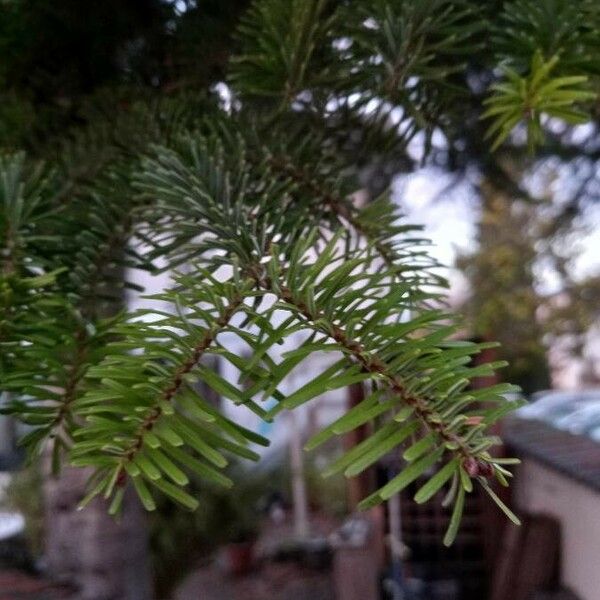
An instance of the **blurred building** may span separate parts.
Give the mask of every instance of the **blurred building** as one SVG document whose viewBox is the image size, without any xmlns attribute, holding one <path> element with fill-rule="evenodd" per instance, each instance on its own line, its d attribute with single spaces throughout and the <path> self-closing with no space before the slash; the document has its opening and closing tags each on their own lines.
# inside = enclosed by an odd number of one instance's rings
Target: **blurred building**
<svg viewBox="0 0 600 600">
<path fill-rule="evenodd" d="M 514 505 L 521 513 L 540 514 L 552 517 L 560 524 L 560 567 L 559 576 L 563 585 L 573 590 L 581 600 L 598 600 L 600 596 L 600 444 L 584 434 L 576 434 L 561 430 L 554 426 L 537 419 L 514 418 L 507 422 L 504 433 L 505 442 L 523 461 L 516 471 L 513 498 Z"/>
</svg>

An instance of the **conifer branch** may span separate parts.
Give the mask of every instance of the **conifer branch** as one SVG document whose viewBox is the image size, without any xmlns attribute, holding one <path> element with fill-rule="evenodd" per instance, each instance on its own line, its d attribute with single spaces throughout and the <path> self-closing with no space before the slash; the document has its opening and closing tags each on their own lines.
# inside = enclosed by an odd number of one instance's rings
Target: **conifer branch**
<svg viewBox="0 0 600 600">
<path fill-rule="evenodd" d="M 130 446 L 123 452 L 125 461 L 130 462 L 143 445 L 144 435 L 152 430 L 163 413 L 162 402 L 171 403 L 183 384 L 185 375 L 189 373 L 200 361 L 202 357 L 215 340 L 217 336 L 229 323 L 234 314 L 238 311 L 243 302 L 243 295 L 236 295 L 231 300 L 229 304 L 219 315 L 205 332 L 198 343 L 196 344 L 190 357 L 178 367 L 163 392 L 158 402 L 146 415 L 138 430 L 134 435 Z"/>
<path fill-rule="evenodd" d="M 292 290 L 281 282 L 274 286 L 268 278 L 264 278 L 256 282 L 264 289 L 274 294 L 304 317 L 309 327 L 318 332 L 324 333 L 337 343 L 345 352 L 349 356 L 361 366 L 363 371 L 384 379 L 388 387 L 401 402 L 412 408 L 426 429 L 437 434 L 445 442 L 453 444 L 464 460 L 473 456 L 469 448 L 460 437 L 450 431 L 431 407 L 431 399 L 418 396 L 409 392 L 400 377 L 392 371 L 390 367 L 377 353 L 372 351 L 368 352 L 362 344 L 348 336 L 343 326 L 329 323 L 327 316 L 322 312 L 311 310 L 304 301 L 296 298 Z"/>
</svg>

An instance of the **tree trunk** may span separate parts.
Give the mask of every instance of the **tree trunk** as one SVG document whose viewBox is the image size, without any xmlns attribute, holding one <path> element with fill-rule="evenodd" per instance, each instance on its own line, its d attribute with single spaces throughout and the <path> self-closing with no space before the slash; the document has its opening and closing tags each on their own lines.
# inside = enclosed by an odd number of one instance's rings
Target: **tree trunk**
<svg viewBox="0 0 600 600">
<path fill-rule="evenodd" d="M 118 521 L 108 515 L 106 503 L 101 499 L 95 500 L 79 512 L 76 507 L 84 495 L 85 483 L 89 475 L 87 470 L 65 467 L 59 478 L 48 477 L 45 482 L 46 560 L 49 575 L 76 587 L 75 597 L 79 600 L 149 600 L 152 596 L 152 588 L 148 549 L 148 528 L 143 510 L 134 493 L 126 495 L 123 503 L 122 514 Z"/>
</svg>

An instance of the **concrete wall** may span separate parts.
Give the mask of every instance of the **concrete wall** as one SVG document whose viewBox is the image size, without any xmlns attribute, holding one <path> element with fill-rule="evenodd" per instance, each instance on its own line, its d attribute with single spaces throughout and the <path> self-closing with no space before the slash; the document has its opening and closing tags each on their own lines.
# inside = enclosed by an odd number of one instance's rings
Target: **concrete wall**
<svg viewBox="0 0 600 600">
<path fill-rule="evenodd" d="M 565 586 L 570 587 L 583 600 L 600 600 L 600 494 L 585 486 L 530 459 L 525 459 L 516 474 L 515 501 L 518 508 L 523 511 L 550 514 L 560 521 L 562 533 L 562 580 Z"/>
</svg>

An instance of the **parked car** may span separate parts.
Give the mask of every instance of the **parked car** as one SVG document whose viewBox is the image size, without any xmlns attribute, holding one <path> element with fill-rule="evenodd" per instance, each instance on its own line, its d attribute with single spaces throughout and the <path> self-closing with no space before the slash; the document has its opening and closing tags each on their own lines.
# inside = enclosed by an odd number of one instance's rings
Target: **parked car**
<svg viewBox="0 0 600 600">
<path fill-rule="evenodd" d="M 532 395 L 530 403 L 516 411 L 516 415 L 521 418 L 541 420 L 559 429 L 580 435 L 585 435 L 600 442 L 600 389 L 592 389 L 577 391 L 550 391 L 538 392 Z"/>
</svg>

